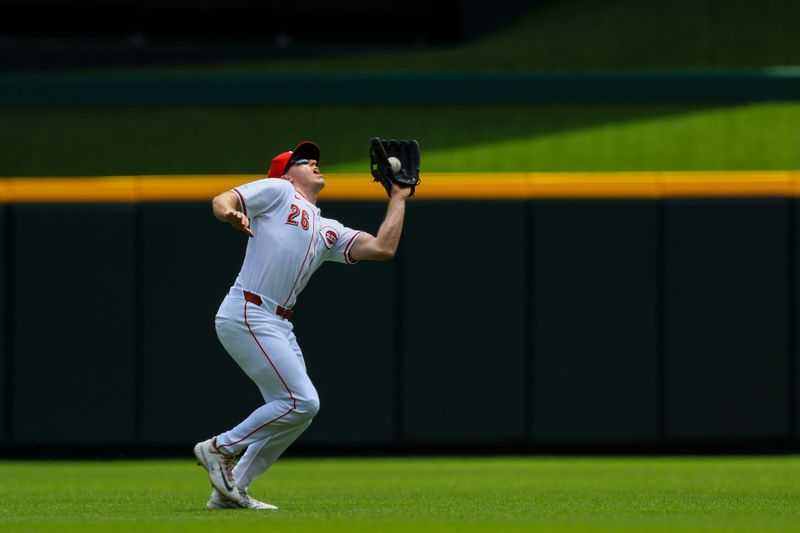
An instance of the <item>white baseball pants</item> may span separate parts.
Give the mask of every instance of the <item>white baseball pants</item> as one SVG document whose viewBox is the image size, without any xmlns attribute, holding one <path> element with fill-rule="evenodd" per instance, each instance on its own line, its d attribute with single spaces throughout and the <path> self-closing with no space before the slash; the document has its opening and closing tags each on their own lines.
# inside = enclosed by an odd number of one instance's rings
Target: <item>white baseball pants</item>
<svg viewBox="0 0 800 533">
<path fill-rule="evenodd" d="M 233 472 L 234 480 L 239 488 L 246 490 L 254 478 L 267 470 L 285 450 L 308 427 L 319 408 L 318 395 L 307 374 L 303 357 L 293 332 L 293 324 L 275 314 L 275 304 L 264 298 L 260 306 L 244 299 L 241 289 L 232 289 L 221 305 L 216 318 L 216 330 L 220 341 L 230 355 L 258 387 L 266 403 L 258 408 L 236 427 L 215 437 L 217 445 L 224 453 L 238 455 L 244 451 Z"/>
</svg>

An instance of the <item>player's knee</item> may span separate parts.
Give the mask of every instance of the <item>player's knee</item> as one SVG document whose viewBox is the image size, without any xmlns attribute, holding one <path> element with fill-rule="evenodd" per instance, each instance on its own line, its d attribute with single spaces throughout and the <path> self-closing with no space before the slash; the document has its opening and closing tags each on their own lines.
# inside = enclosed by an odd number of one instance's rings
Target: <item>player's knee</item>
<svg viewBox="0 0 800 533">
<path fill-rule="evenodd" d="M 308 398 L 297 400 L 295 411 L 305 420 L 309 420 L 315 417 L 319 411 L 320 405 L 318 397 L 312 397 Z"/>
</svg>

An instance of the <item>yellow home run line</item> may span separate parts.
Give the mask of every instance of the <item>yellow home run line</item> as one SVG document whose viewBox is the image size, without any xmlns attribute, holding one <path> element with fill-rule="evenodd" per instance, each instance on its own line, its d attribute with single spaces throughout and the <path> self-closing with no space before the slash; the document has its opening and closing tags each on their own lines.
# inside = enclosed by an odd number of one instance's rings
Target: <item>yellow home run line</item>
<svg viewBox="0 0 800 533">
<path fill-rule="evenodd" d="M 422 184 L 417 188 L 416 197 L 423 200 L 499 199 L 586 199 L 619 198 L 646 199 L 696 197 L 800 197 L 800 171 L 720 171 L 716 172 L 606 172 L 510 173 L 430 173 L 422 175 Z M 254 175 L 149 175 L 145 176 L 65 177 L 18 177 L 0 178 L 0 203 L 96 203 L 170 201 L 207 201 L 221 192 L 262 177 Z M 327 174 L 327 185 L 320 197 L 324 200 L 384 200 L 386 192 L 366 174 Z"/>
</svg>

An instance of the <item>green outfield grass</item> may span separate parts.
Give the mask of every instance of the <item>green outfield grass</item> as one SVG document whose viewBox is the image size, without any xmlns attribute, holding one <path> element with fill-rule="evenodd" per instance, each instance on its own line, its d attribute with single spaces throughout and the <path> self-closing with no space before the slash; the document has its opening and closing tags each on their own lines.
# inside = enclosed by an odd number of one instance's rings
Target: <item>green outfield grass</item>
<svg viewBox="0 0 800 533">
<path fill-rule="evenodd" d="M 133 174 L 220 173 L 264 174 L 272 156 L 302 139 L 314 139 L 322 146 L 322 169 L 327 172 L 368 172 L 368 138 L 376 136 L 420 139 L 423 172 L 476 171 L 751 170 L 800 170 L 800 101 L 716 107 L 681 105 L 493 106 L 395 107 L 360 106 L 224 108 L 28 109 L 0 108 L 0 176 L 29 175 L 122 175 Z"/>
<path fill-rule="evenodd" d="M 253 495 L 282 507 L 280 511 L 207 511 L 204 506 L 209 490 L 203 471 L 190 460 L 83 462 L 0 462 L 0 528 L 3 532 L 246 531 L 324 532 L 333 531 L 436 531 L 537 531 L 644 532 L 661 531 L 711 532 L 800 531 L 800 457 L 699 458 L 536 458 L 284 459 L 250 489 Z"/>
</svg>

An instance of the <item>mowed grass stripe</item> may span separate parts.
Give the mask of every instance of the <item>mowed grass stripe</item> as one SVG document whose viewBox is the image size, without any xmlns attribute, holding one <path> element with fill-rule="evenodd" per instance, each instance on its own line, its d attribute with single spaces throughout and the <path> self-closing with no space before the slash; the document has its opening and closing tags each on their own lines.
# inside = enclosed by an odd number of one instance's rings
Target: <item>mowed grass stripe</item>
<svg viewBox="0 0 800 533">
<path fill-rule="evenodd" d="M 438 458 L 389 459 L 284 459 L 250 488 L 253 495 L 281 506 L 279 512 L 235 511 L 210 512 L 203 508 L 209 491 L 205 475 L 190 459 L 153 461 L 0 462 L 0 530 L 11 532 L 113 531 L 219 531 L 268 529 L 298 532 L 357 531 L 628 531 L 800 531 L 800 486 L 800 457 L 783 457 L 651 458 Z"/>
</svg>

